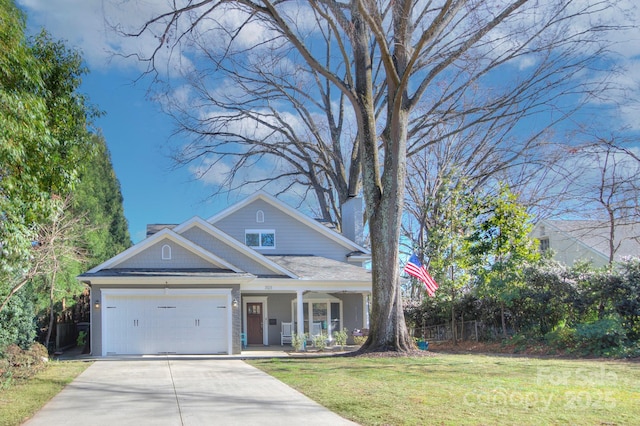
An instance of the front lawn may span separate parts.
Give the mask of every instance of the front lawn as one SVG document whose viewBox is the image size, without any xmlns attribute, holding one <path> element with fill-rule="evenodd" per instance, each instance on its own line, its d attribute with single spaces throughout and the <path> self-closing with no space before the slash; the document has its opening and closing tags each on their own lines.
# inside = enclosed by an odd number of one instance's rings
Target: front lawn
<svg viewBox="0 0 640 426">
<path fill-rule="evenodd" d="M 536 425 L 565 424 L 588 425 L 636 425 L 640 416 L 640 364 L 635 362 L 592 360 L 567 360 L 461 354 L 439 354 L 433 357 L 393 358 L 335 357 L 311 359 L 280 359 L 247 361 L 300 391 L 340 415 L 363 425 L 424 425 L 428 424 L 463 425 Z"/>
<path fill-rule="evenodd" d="M 19 425 L 34 414 L 69 383 L 88 367 L 92 363 L 82 362 L 66 362 L 50 361 L 44 370 L 39 372 L 33 377 L 12 385 L 6 389 L 0 390 L 0 425 L 5 426 Z M 73 413 L 69 413 L 69 419 L 72 424 Z"/>
</svg>

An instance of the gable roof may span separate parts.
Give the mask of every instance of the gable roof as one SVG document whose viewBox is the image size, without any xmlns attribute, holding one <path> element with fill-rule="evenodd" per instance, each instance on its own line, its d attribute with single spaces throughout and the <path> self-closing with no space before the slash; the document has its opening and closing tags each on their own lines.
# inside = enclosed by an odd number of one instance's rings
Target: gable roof
<svg viewBox="0 0 640 426">
<path fill-rule="evenodd" d="M 189 220 L 179 225 L 175 226 L 172 230 L 177 234 L 181 234 L 195 227 L 207 233 L 212 237 L 221 241 L 257 263 L 279 275 L 285 275 L 291 278 L 299 278 L 296 274 L 276 263 L 254 250 L 238 241 L 214 226 L 210 223 L 199 217 L 195 216 Z"/>
<path fill-rule="evenodd" d="M 609 245 L 610 233 L 609 224 L 603 221 L 587 220 L 544 220 L 539 224 L 549 226 L 569 238 L 575 240 L 579 243 L 597 253 L 607 260 L 609 257 Z M 617 247 L 614 258 L 619 261 L 624 257 L 631 256 L 640 257 L 640 223 L 625 223 L 616 225 L 614 237 L 614 243 Z"/>
<path fill-rule="evenodd" d="M 168 228 L 166 228 L 135 245 L 88 271 L 87 274 L 93 274 L 105 269 L 113 269 L 123 262 L 133 257 L 159 242 L 166 241 L 172 241 L 190 252 L 210 263 L 217 269 L 226 269 L 238 273 L 243 272 L 238 268 L 219 257 L 197 245 Z"/>
<path fill-rule="evenodd" d="M 260 191 L 233 205 L 206 220 L 213 225 L 217 222 L 233 214 L 257 200 L 261 200 L 276 208 L 285 214 L 343 246 L 351 251 L 358 251 L 366 254 L 370 254 L 369 250 L 359 245 L 335 231 L 327 227 L 306 215 L 301 213 L 274 197 L 262 191 Z"/>
</svg>

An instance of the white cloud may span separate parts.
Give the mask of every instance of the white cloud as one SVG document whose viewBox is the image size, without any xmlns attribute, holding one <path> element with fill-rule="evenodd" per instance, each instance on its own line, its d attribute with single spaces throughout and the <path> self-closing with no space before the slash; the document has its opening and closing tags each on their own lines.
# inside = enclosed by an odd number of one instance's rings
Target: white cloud
<svg viewBox="0 0 640 426">
<path fill-rule="evenodd" d="M 114 53 L 125 54 L 140 53 L 147 57 L 157 47 L 163 26 L 158 25 L 139 37 L 123 37 L 115 32 L 113 27 L 132 32 L 140 29 L 146 20 L 170 9 L 170 1 L 78 0 L 17 0 L 18 4 L 27 11 L 30 22 L 38 27 L 44 26 L 56 36 L 81 49 L 91 69 L 103 69 L 114 66 L 140 67 L 144 66 L 131 58 L 113 57 Z M 495 39 L 501 42 L 497 45 L 488 45 L 495 56 L 519 43 L 518 33 L 526 40 L 527 35 L 523 32 L 513 32 L 514 28 L 530 28 L 536 26 L 546 11 L 552 11 L 551 0 L 541 0 L 528 7 L 507 26 L 498 28 L 493 32 Z M 213 28 L 221 24 L 229 30 L 245 22 L 248 15 L 238 8 L 226 6 L 201 22 L 198 36 L 201 42 L 209 46 L 222 47 L 231 35 Z M 626 30 L 610 33 L 607 38 L 613 42 L 612 49 L 628 60 L 640 54 L 640 29 L 630 28 Z M 634 0 L 617 0 L 613 7 L 603 10 L 598 16 L 603 23 L 623 25 L 636 22 L 637 7 Z M 254 20 L 235 36 L 236 47 L 241 49 L 250 47 L 273 36 L 273 32 L 262 22 Z M 296 21 L 297 29 L 303 33 L 312 31 L 316 24 L 307 5 L 295 3 L 286 5 L 283 9 L 288 16 Z M 165 48 L 160 49 L 161 63 L 173 55 L 172 74 L 178 68 L 191 65 L 188 51 L 177 53 Z M 594 24 L 593 16 L 576 19 L 571 25 L 577 29 Z M 477 13 L 491 13 L 503 0 L 491 0 Z M 534 58 L 523 58 L 520 67 L 525 68 L 533 64 Z M 185 28 L 188 24 L 186 15 L 176 32 Z M 578 0 L 573 7 L 583 7 L 584 3 Z"/>
<path fill-rule="evenodd" d="M 636 131 L 640 131 L 640 120 L 637 118 L 640 117 L 640 59 L 636 58 L 632 58 L 624 61 L 620 64 L 623 70 L 620 74 L 615 76 L 613 83 L 617 85 L 620 89 L 621 96 L 610 101 L 609 104 L 615 106 L 619 115 L 618 117 L 621 122 L 621 126 Z"/>
<path fill-rule="evenodd" d="M 124 40 L 114 31 L 109 22 L 125 22 L 135 16 L 140 16 L 133 8 L 137 2 L 126 2 L 122 8 L 117 8 L 114 4 L 104 1 L 68 0 L 17 0 L 18 5 L 26 11 L 30 25 L 36 28 L 44 27 L 56 38 L 66 40 L 69 45 L 82 51 L 85 60 L 91 69 L 106 69 L 115 65 L 128 67 L 141 66 L 134 61 L 117 57 L 113 54 L 121 51 L 125 44 L 133 50 L 139 51 L 145 48 L 149 41 L 142 39 L 128 39 Z"/>
<path fill-rule="evenodd" d="M 173 1 L 125 0 L 17 0 L 18 5 L 26 11 L 31 25 L 37 27 L 45 26 L 55 37 L 67 40 L 70 45 L 79 48 L 91 70 L 108 70 L 126 68 L 140 71 L 146 68 L 146 64 L 120 55 L 139 53 L 146 57 L 158 47 L 161 30 L 165 28 L 160 24 L 139 37 L 124 37 L 115 32 L 114 27 L 130 32 L 139 30 L 145 21 L 169 9 Z M 612 43 L 611 50 L 619 56 L 613 59 L 626 66 L 626 73 L 616 77 L 616 83 L 630 94 L 640 94 L 640 28 L 634 27 L 609 33 L 607 37 Z M 497 44 L 489 43 L 484 47 L 496 57 L 528 36 L 524 31 L 518 32 L 513 29 L 534 27 L 542 22 L 542 16 L 554 12 L 549 5 L 556 0 L 538 0 L 510 24 L 493 32 Z M 239 9 L 228 6 L 203 21 L 197 35 L 197 41 L 207 46 L 222 47 L 231 34 L 214 28 L 221 23 L 228 29 L 233 28 L 246 21 L 247 14 Z M 198 57 L 193 44 L 185 44 L 180 52 L 164 47 L 159 50 L 157 64 L 163 74 L 174 76 L 182 75 L 185 69 L 194 69 L 197 65 Z M 612 0 L 613 7 L 603 10 L 598 16 L 602 23 L 623 25 L 637 23 L 638 7 L 635 0 Z M 237 49 L 247 48 L 274 35 L 266 24 L 256 20 L 248 23 L 235 39 Z M 306 3 L 291 2 L 282 6 L 289 18 L 296 21 L 296 29 L 304 34 L 311 34 L 317 25 Z M 640 129 L 637 102 L 619 103 L 619 118 L 626 127 Z M 492 13 L 505 0 L 490 0 L 481 5 L 478 13 Z M 595 17 L 585 17 L 572 23 L 572 28 L 577 30 L 596 23 Z M 523 70 L 535 65 L 536 57 L 523 57 L 516 65 Z M 189 24 L 185 16 L 176 30 L 176 35 Z M 587 2 L 575 0 L 573 8 L 584 7 Z M 231 90 L 228 85 L 219 90 Z"/>
<path fill-rule="evenodd" d="M 155 25 L 138 37 L 127 37 L 121 33 L 133 33 L 139 31 L 146 21 L 170 9 L 169 2 L 151 1 L 95 0 L 17 0 L 17 5 L 27 12 L 29 23 L 34 29 L 44 27 L 56 38 L 65 40 L 69 45 L 82 51 L 85 60 L 91 69 L 107 70 L 114 67 L 143 69 L 147 66 L 132 57 L 126 58 L 122 56 L 138 54 L 146 58 L 157 48 L 165 27 L 164 21 Z M 166 64 L 170 58 L 168 67 L 160 71 L 174 74 L 184 67 L 191 67 L 191 62 L 188 58 L 189 46 L 182 46 L 188 48 L 182 53 L 163 47 L 158 50 L 158 64 Z M 252 22 L 239 35 L 237 41 L 240 47 L 246 47 L 269 36 L 266 27 L 257 22 Z M 215 16 L 230 28 L 235 27 L 247 17 L 243 12 L 226 10 Z M 219 33 L 210 34 L 205 20 L 199 34 L 206 41 L 220 45 L 224 42 Z M 180 23 L 183 29 L 188 24 L 186 17 Z"/>
<path fill-rule="evenodd" d="M 237 197 L 243 197 L 265 189 L 265 184 L 270 178 L 283 172 L 286 165 L 281 164 L 281 162 L 272 158 L 264 158 L 252 167 L 248 167 L 237 171 L 233 182 L 228 181 L 229 174 L 232 170 L 232 165 L 224 161 L 215 161 L 215 158 L 208 157 L 202 160 L 199 164 L 193 164 L 188 167 L 189 172 L 197 179 L 201 181 L 204 185 L 212 187 L 216 190 L 223 188 L 234 188 L 233 194 Z M 266 184 L 268 191 L 275 194 L 289 186 L 290 182 L 284 181 L 277 181 Z M 294 185 L 294 189 L 299 188 L 299 185 Z"/>
<path fill-rule="evenodd" d="M 193 175 L 193 177 L 201 181 L 206 185 L 216 187 L 222 187 L 226 182 L 226 178 L 231 170 L 231 166 L 222 162 L 215 164 L 213 158 L 206 158 L 199 164 L 195 165 L 195 164 L 188 167 L 189 172 Z"/>
</svg>

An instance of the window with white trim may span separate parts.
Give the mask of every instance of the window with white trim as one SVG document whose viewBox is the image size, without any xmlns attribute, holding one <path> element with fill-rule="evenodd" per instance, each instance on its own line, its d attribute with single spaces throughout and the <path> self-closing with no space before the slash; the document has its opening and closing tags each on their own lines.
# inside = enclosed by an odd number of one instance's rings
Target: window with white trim
<svg viewBox="0 0 640 426">
<path fill-rule="evenodd" d="M 264 221 L 264 213 L 262 210 L 258 210 L 256 213 L 256 222 L 259 223 L 263 223 Z"/>
<path fill-rule="evenodd" d="M 275 239 L 275 230 L 269 230 L 247 229 L 245 232 L 245 244 L 250 247 L 254 248 L 269 249 L 274 249 L 276 244 Z"/>
<path fill-rule="evenodd" d="M 316 331 L 320 330 L 326 335 L 330 341 L 333 339 L 333 332 L 342 330 L 343 310 L 343 301 L 337 298 L 326 294 L 317 293 L 319 294 L 304 295 L 303 300 L 304 333 L 312 333 L 315 328 Z M 292 321 L 295 323 L 297 319 L 297 299 L 293 299 L 291 306 Z M 311 330 L 309 328 L 309 321 L 317 326 L 312 325 Z"/>
<path fill-rule="evenodd" d="M 162 255 L 162 260 L 171 260 L 172 256 L 171 255 L 171 246 L 165 244 L 165 245 L 162 246 L 162 252 L 161 257 Z"/>
</svg>

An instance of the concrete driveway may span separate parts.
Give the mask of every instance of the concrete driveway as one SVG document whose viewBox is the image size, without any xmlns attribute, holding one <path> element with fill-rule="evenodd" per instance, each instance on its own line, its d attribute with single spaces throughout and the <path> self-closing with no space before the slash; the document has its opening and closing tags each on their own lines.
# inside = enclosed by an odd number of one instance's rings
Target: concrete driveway
<svg viewBox="0 0 640 426">
<path fill-rule="evenodd" d="M 317 425 L 351 425 L 355 424 L 326 409 L 288 386 L 240 360 L 214 359 L 157 359 L 153 360 L 133 360 L 99 361 L 92 365 L 25 424 L 29 426 L 51 425 L 105 425 L 114 426 L 137 425 L 289 425 L 294 424 Z"/>
</svg>

